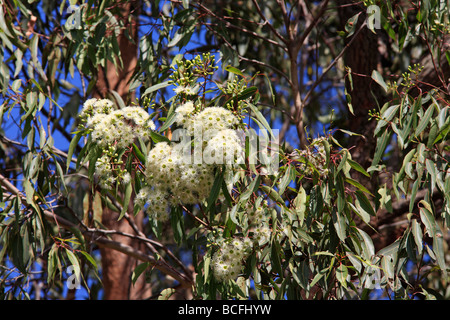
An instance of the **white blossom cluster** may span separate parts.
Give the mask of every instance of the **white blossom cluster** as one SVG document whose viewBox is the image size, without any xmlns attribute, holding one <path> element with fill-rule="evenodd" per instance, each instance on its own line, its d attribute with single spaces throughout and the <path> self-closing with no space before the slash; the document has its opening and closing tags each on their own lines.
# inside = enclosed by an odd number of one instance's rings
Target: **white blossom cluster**
<svg viewBox="0 0 450 320">
<path fill-rule="evenodd" d="M 196 141 L 201 141 L 203 150 L 202 154 L 204 163 L 213 164 L 234 164 L 243 162 L 243 140 L 235 128 L 239 124 L 239 120 L 232 112 L 227 109 L 219 107 L 209 107 L 197 113 L 193 102 L 187 102 L 176 109 L 175 122 L 184 129 L 186 130 L 188 135 L 193 136 Z"/>
<path fill-rule="evenodd" d="M 268 204 L 266 200 L 260 201 L 260 199 L 253 205 L 250 201 L 246 205 L 246 209 L 248 221 L 249 225 L 252 227 L 253 233 L 252 239 L 255 244 L 261 246 L 268 242 L 270 239 L 272 232 L 267 222 L 267 216 Z"/>
<path fill-rule="evenodd" d="M 247 258 L 251 251 L 253 245 L 252 240 L 246 237 L 242 239 L 234 239 L 230 242 L 222 242 L 219 249 L 215 253 L 212 258 L 212 266 L 214 275 L 217 280 L 226 282 L 227 281 L 236 279 L 238 275 L 242 272 L 243 266 L 243 261 Z"/>
<path fill-rule="evenodd" d="M 171 205 L 182 203 L 187 204 L 199 203 L 209 195 L 215 179 L 214 170 L 218 164 L 227 164 L 228 168 L 237 162 L 236 158 L 243 150 L 240 139 L 233 127 L 238 124 L 237 118 L 228 110 L 218 107 L 209 107 L 198 113 L 192 102 L 186 102 L 176 109 L 175 121 L 186 133 L 189 138 L 188 142 L 182 141 L 169 143 L 164 141 L 156 144 L 150 151 L 147 158 L 145 173 L 147 186 L 141 189 L 136 198 L 140 206 L 146 205 L 150 208 L 149 212 L 155 220 L 166 220 L 169 216 L 168 212 Z M 194 135 L 194 143 L 199 144 L 201 152 L 199 156 L 191 145 L 190 135 Z M 201 130 L 201 138 L 195 135 L 195 130 Z"/>
<path fill-rule="evenodd" d="M 321 176 L 326 176 L 328 173 L 328 168 L 326 167 L 327 157 L 325 149 L 323 142 L 326 138 L 320 137 L 313 140 L 309 146 L 305 149 L 298 152 L 297 156 L 299 156 L 301 165 L 299 169 L 304 171 L 302 172 L 307 176 L 312 176 L 315 168 Z"/>
<path fill-rule="evenodd" d="M 149 131 L 155 129 L 155 124 L 149 117 L 148 113 L 140 107 L 134 106 L 129 106 L 118 110 L 113 109 L 113 103 L 107 99 L 90 99 L 85 102 L 80 117 L 86 121 L 86 127 L 91 130 L 91 135 L 93 139 L 99 146 L 106 147 L 113 144 L 119 147 L 127 147 L 138 137 L 145 138 L 149 136 Z"/>
<path fill-rule="evenodd" d="M 176 143 L 170 144 L 166 142 L 158 142 L 149 153 L 147 160 L 145 172 L 147 186 L 140 190 L 136 198 L 141 206 L 147 204 L 151 209 L 149 213 L 157 220 L 165 220 L 169 217 L 168 210 L 170 205 L 179 203 L 188 204 L 192 204 L 197 203 L 208 196 L 214 181 L 214 172 L 211 165 L 203 164 L 194 164 L 183 152 L 182 143 Z"/>
<path fill-rule="evenodd" d="M 111 189 L 118 178 L 125 184 L 129 183 L 131 179 L 131 175 L 122 167 L 122 161 L 117 158 L 117 150 L 131 145 L 136 138 L 148 139 L 150 131 L 155 129 L 155 125 L 146 111 L 138 106 L 131 106 L 120 109 L 115 109 L 113 102 L 107 99 L 89 99 L 84 104 L 80 114 L 80 118 L 91 135 L 93 141 L 103 149 L 103 155 L 95 162 L 95 174 L 99 179 L 99 184 L 106 189 Z"/>
</svg>

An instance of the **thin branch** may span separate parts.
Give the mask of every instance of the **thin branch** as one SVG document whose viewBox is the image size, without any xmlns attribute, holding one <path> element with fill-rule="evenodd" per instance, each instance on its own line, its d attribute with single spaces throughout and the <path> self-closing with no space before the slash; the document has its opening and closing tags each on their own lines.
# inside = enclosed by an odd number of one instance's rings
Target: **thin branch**
<svg viewBox="0 0 450 320">
<path fill-rule="evenodd" d="M 252 0 L 253 3 L 257 11 L 260 16 L 264 21 L 264 23 L 268 25 L 270 29 L 274 34 L 277 38 L 278 38 L 286 45 L 288 45 L 288 40 L 283 37 L 273 26 L 267 19 L 263 13 L 257 1 L 256 0 Z"/>
<path fill-rule="evenodd" d="M 56 222 L 58 226 L 68 230 L 77 229 L 85 236 L 92 239 L 93 242 L 102 247 L 105 247 L 116 250 L 139 260 L 150 263 L 151 265 L 165 274 L 172 277 L 181 283 L 184 287 L 188 288 L 192 286 L 192 280 L 187 276 L 179 272 L 163 260 L 158 260 L 153 257 L 142 252 L 141 251 L 119 242 L 108 239 L 104 236 L 98 237 L 98 230 L 92 230 L 81 228 L 73 223 L 53 213 L 52 211 L 41 208 L 44 215 L 48 220 Z M 0 174 L 0 184 L 4 186 L 10 193 L 18 195 L 24 205 L 28 205 L 26 198 L 14 185 L 9 182 L 7 178 Z"/>
<path fill-rule="evenodd" d="M 322 73 L 319 79 L 317 79 L 308 92 L 305 96 L 304 101 L 306 102 L 315 89 L 323 80 L 325 76 L 334 66 L 344 54 L 346 51 L 351 45 L 358 35 L 366 25 L 366 21 L 364 21 L 364 22 L 360 27 L 355 33 L 352 38 L 338 55 Z"/>
</svg>

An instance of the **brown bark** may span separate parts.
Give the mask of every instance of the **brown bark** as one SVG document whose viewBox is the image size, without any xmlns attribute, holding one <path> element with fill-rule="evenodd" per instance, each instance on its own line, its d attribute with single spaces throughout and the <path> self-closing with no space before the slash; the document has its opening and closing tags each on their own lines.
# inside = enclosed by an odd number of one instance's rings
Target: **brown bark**
<svg viewBox="0 0 450 320">
<path fill-rule="evenodd" d="M 373 133 L 376 123 L 375 121 L 369 121 L 369 111 L 376 108 L 377 102 L 382 104 L 384 99 L 380 87 L 372 80 L 371 75 L 373 71 L 379 69 L 380 56 L 378 48 L 378 35 L 373 33 L 370 29 L 365 27 L 358 33 L 353 35 L 354 39 L 350 37 L 346 39 L 346 43 L 352 40 L 351 44 L 347 49 L 344 55 L 344 64 L 351 69 L 352 83 L 352 87 L 348 78 L 346 81 L 346 87 L 351 97 L 351 101 L 354 111 L 353 115 L 349 113 L 347 128 L 351 131 L 363 135 L 364 137 L 355 136 L 351 137 L 349 146 L 351 147 L 352 158 L 364 167 L 370 166 L 371 162 L 371 156 L 374 152 L 376 143 Z M 338 3 L 343 6 L 339 9 L 339 15 L 342 30 L 350 18 L 361 11 L 355 30 L 358 30 L 366 18 L 365 6 L 361 4 L 347 5 L 354 2 L 347 0 L 339 0 Z"/>
<path fill-rule="evenodd" d="M 382 51 L 379 45 L 382 41 L 379 37 L 383 31 L 378 29 L 376 35 L 367 28 L 363 29 L 356 37 L 346 51 L 344 57 L 344 64 L 352 70 L 353 90 L 351 90 L 349 80 L 346 81 L 346 87 L 351 96 L 354 111 L 354 115 L 349 114 L 348 123 L 348 130 L 364 135 L 364 139 L 356 136 L 350 138 L 352 158 L 366 168 L 370 166 L 372 161 L 371 157 L 374 153 L 376 145 L 376 138 L 373 134 L 377 121 L 369 121 L 369 110 L 376 109 L 377 105 L 382 106 L 387 100 L 379 86 L 371 78 L 372 71 L 377 70 L 382 74 L 381 65 Z M 393 202 L 393 211 L 379 210 L 376 217 L 371 221 L 372 228 L 366 228 L 365 224 L 361 222 L 360 227 L 366 230 L 372 237 L 377 250 L 387 246 L 401 236 L 408 223 L 406 215 L 409 211 L 409 199 Z M 437 87 L 442 94 L 446 92 L 450 78 L 450 69 L 445 57 L 445 50 L 450 49 L 450 37 L 444 37 L 442 47 L 443 51 L 441 61 L 437 61 L 429 54 L 424 55 L 418 62 L 425 67 L 420 76 L 418 88 L 411 89 L 408 93 L 414 97 L 418 95 L 420 89 L 423 93 Z M 361 11 L 356 30 L 366 20 L 366 9 L 362 4 L 358 4 L 349 0 L 339 0 L 338 4 L 343 6 L 339 10 L 339 15 L 342 30 L 348 19 Z M 370 179 L 358 174 L 355 178 L 370 190 L 376 192 L 378 183 L 390 183 L 390 175 L 385 173 Z M 427 190 L 423 190 L 418 193 L 416 201 L 422 199 Z M 435 204 L 439 202 L 439 198 L 434 195 Z M 391 169 L 395 169 L 395 164 L 391 162 Z"/>
<path fill-rule="evenodd" d="M 137 64 L 137 25 L 136 20 L 133 15 L 133 11 L 137 3 L 136 1 L 118 2 L 121 12 L 118 18 L 125 22 L 124 28 L 131 31 L 131 36 L 135 39 L 132 41 L 125 35 L 123 29 L 117 40 L 119 44 L 122 62 L 122 66 L 117 70 L 113 63 L 108 61 L 106 67 L 99 66 L 96 86 L 94 96 L 100 98 L 106 98 L 112 91 L 116 91 L 126 103 L 130 101 L 134 98 L 133 94 L 129 92 L 128 82 Z M 137 259 L 113 249 L 101 247 L 102 263 L 102 280 L 104 287 L 104 300 L 144 299 L 151 296 L 151 288 L 149 284 L 145 283 L 145 277 L 141 276 L 136 283 L 132 286 L 131 275 L 138 263 Z M 109 229 L 131 234 L 135 232 L 127 219 L 118 220 L 119 214 L 108 208 L 104 208 L 102 218 L 103 225 Z M 145 252 L 145 245 L 137 240 L 119 236 L 120 235 L 111 235 L 111 239 Z M 130 218 L 141 231 L 143 215 L 139 214 L 135 217 L 130 213 Z M 130 204 L 128 212 L 133 212 L 133 208 Z"/>
</svg>

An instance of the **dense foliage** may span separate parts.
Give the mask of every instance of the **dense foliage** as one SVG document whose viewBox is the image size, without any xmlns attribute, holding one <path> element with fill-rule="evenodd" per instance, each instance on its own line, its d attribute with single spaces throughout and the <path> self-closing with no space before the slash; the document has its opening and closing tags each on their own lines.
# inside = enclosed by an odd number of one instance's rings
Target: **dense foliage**
<svg viewBox="0 0 450 320">
<path fill-rule="evenodd" d="M 135 1 L 89 0 L 85 2 L 0 0 L 0 38 L 2 103 L 0 107 L 0 296 L 4 299 L 57 299 L 82 292 L 92 299 L 101 298 L 104 270 L 100 248 L 115 250 L 137 261 L 130 274 L 119 275 L 136 284 L 140 279 L 151 285 L 152 295 L 139 298 L 246 299 L 449 299 L 450 155 L 450 32 L 449 1 L 302 1 Z M 384 62 L 365 75 L 349 67 L 343 59 L 365 31 L 385 51 L 353 53 L 363 55 L 383 55 Z M 131 225 L 133 234 L 105 226 L 105 217 L 112 212 L 114 220 Z M 123 243 L 112 235 L 133 239 L 144 245 L 144 249 Z M 128 71 L 123 84 L 111 83 L 124 70 Z M 373 99 L 369 106 L 358 105 L 360 95 Z M 137 45 L 136 55 L 131 57 L 126 45 Z M 350 17 L 341 11 L 350 6 L 356 11 Z M 369 88 L 359 87 L 361 79 L 369 81 Z M 133 58 L 137 64 L 127 70 Z"/>
</svg>

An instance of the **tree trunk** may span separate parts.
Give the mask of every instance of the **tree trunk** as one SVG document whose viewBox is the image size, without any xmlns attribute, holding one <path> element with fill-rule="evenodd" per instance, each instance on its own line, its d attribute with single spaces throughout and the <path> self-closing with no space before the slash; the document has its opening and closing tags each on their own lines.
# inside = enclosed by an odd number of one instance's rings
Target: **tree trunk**
<svg viewBox="0 0 450 320">
<path fill-rule="evenodd" d="M 350 139 L 350 143 L 352 158 L 364 167 L 370 166 L 371 162 L 371 156 L 374 152 L 376 144 L 376 140 L 373 134 L 376 123 L 375 121 L 369 121 L 369 110 L 377 108 L 377 104 L 383 103 L 384 98 L 380 87 L 372 80 L 371 75 L 374 70 L 379 70 L 380 57 L 378 39 L 378 35 L 373 33 L 370 29 L 365 27 L 359 32 L 351 37 L 356 37 L 346 51 L 344 57 L 344 64 L 351 69 L 352 83 L 352 87 L 348 78 L 346 80 L 346 88 L 351 97 L 351 101 L 355 115 L 349 114 L 347 128 L 351 131 L 362 135 L 365 137 L 353 136 Z M 341 24 L 341 29 L 344 29 L 347 20 L 359 12 L 362 12 L 359 17 L 355 30 L 358 30 L 367 17 L 364 5 L 358 4 L 348 0 L 339 0 L 337 4 L 345 5 L 339 9 L 339 16 Z M 352 39 L 350 37 L 346 39 L 346 44 Z"/>
<path fill-rule="evenodd" d="M 132 41 L 125 36 L 123 29 L 117 40 L 119 44 L 123 66 L 117 70 L 112 62 L 108 61 L 106 68 L 99 66 L 96 86 L 94 96 L 98 98 L 105 98 L 110 94 L 112 90 L 116 91 L 126 103 L 130 102 L 135 96 L 129 92 L 128 82 L 137 64 L 137 54 L 138 32 L 137 19 L 134 10 L 137 4 L 136 1 L 119 2 L 121 13 L 118 18 L 126 22 L 125 29 L 131 30 L 130 35 L 135 39 Z M 102 264 L 102 279 L 104 287 L 104 300 L 113 300 L 143 299 L 151 296 L 151 286 L 145 282 L 145 277 L 141 276 L 136 283 L 132 286 L 131 278 L 131 274 L 139 262 L 135 259 L 114 250 L 106 248 L 101 248 Z M 135 233 L 129 222 L 124 218 L 118 221 L 119 213 L 105 207 L 103 210 L 102 221 L 103 225 L 109 229 L 131 234 Z M 116 240 L 145 252 L 145 248 L 143 244 L 136 240 L 117 235 L 111 235 L 112 240 Z M 130 219 L 141 231 L 143 224 L 143 215 L 139 214 L 134 218 L 132 202 L 131 200 L 128 210 Z"/>
</svg>

